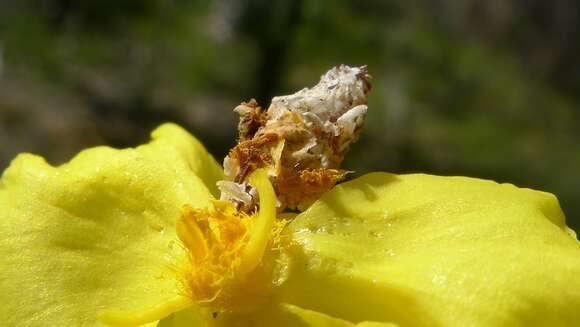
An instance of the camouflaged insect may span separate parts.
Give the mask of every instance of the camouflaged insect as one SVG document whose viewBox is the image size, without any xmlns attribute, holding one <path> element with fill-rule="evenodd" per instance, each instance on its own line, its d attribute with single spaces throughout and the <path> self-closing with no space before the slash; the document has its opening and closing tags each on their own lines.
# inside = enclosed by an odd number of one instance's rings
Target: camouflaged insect
<svg viewBox="0 0 580 327">
<path fill-rule="evenodd" d="M 240 117 L 238 128 L 239 134 L 239 141 L 224 160 L 224 172 L 227 179 L 217 183 L 222 193 L 220 198 L 235 203 L 238 208 L 247 211 L 253 210 L 257 202 L 257 194 L 254 188 L 247 183 L 246 179 L 251 172 L 259 168 L 267 168 L 277 196 L 277 207 L 279 211 L 289 208 L 302 210 L 307 207 L 322 194 L 344 178 L 348 171 L 340 169 L 340 165 L 349 149 L 350 145 L 356 141 L 361 133 L 367 110 L 367 95 L 371 87 L 369 81 L 371 77 L 368 73 L 366 66 L 352 67 L 341 65 L 330 70 L 322 76 L 319 83 L 311 88 L 305 88 L 291 95 L 274 97 L 269 107 L 265 112 L 254 99 L 237 106 L 234 110 Z"/>
</svg>

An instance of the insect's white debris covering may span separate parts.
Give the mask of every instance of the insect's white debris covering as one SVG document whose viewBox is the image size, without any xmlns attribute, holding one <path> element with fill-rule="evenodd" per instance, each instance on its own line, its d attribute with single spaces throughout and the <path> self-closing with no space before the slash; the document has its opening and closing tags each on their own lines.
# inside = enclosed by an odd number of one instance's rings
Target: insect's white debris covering
<svg viewBox="0 0 580 327">
<path fill-rule="evenodd" d="M 247 183 L 236 183 L 232 181 L 218 181 L 217 184 L 218 187 L 221 191 L 221 200 L 229 201 L 234 203 L 238 201 L 242 203 L 252 203 L 253 199 L 252 195 L 248 192 L 250 187 Z"/>
<path fill-rule="evenodd" d="M 292 126 L 292 122 L 279 123 L 286 121 L 285 117 L 290 113 L 298 114 L 305 126 L 299 129 L 299 124 L 294 124 L 294 135 L 287 135 L 286 139 L 300 138 L 302 145 L 291 154 L 292 162 L 297 163 L 303 161 L 311 162 L 310 168 L 338 168 L 344 157 L 349 145 L 353 143 L 358 139 L 367 111 L 367 94 L 370 89 L 369 77 L 366 66 L 358 67 L 352 67 L 341 65 L 330 70 L 322 76 L 319 83 L 311 89 L 305 88 L 296 93 L 291 95 L 275 97 L 267 112 L 268 120 L 263 132 L 281 129 L 283 133 Z M 332 141 L 337 141 L 338 150 L 332 148 Z"/>
<path fill-rule="evenodd" d="M 368 81 L 369 77 L 366 66 L 352 68 L 344 65 L 333 68 L 321 77 L 320 82 L 312 88 L 305 88 L 292 95 L 274 97 L 268 110 L 269 118 L 275 120 L 288 111 L 303 114 L 311 117 L 313 113 L 320 121 L 327 122 L 334 122 L 347 111 L 359 105 L 366 105 L 366 95 L 369 90 L 369 85 Z"/>
<path fill-rule="evenodd" d="M 333 68 L 323 75 L 317 85 L 311 88 L 305 88 L 291 95 L 274 97 L 264 116 L 255 102 L 243 103 L 234 109 L 240 116 L 239 128 L 241 145 L 246 141 L 256 141 L 267 136 L 274 136 L 275 142 L 262 144 L 254 150 L 263 152 L 270 160 L 267 164 L 272 180 L 276 181 L 283 170 L 297 172 L 308 169 L 335 169 L 339 167 L 350 145 L 358 139 L 364 122 L 367 110 L 367 94 L 370 89 L 370 76 L 365 66 L 353 67 L 342 65 Z M 227 179 L 236 183 L 241 183 L 245 180 L 248 162 L 240 162 L 240 157 L 235 156 L 235 147 L 224 160 L 224 171 Z M 238 192 L 244 188 L 220 182 L 218 186 L 222 192 L 222 199 L 241 202 L 248 206 L 252 204 L 246 202 L 248 198 Z M 264 166 L 265 162 L 258 162 L 255 168 Z"/>
</svg>

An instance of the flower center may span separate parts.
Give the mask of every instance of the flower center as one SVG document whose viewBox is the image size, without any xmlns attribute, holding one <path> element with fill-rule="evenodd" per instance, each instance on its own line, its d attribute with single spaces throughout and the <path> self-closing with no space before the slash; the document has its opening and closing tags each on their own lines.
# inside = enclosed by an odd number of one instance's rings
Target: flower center
<svg viewBox="0 0 580 327">
<path fill-rule="evenodd" d="M 277 232 L 285 222 L 276 220 L 275 195 L 265 170 L 257 170 L 250 177 L 250 182 L 259 192 L 259 211 L 249 214 L 239 210 L 229 201 L 213 200 L 211 208 L 194 208 L 185 205 L 182 211 L 182 216 L 177 225 L 177 233 L 188 253 L 189 263 L 182 277 L 182 283 L 188 295 L 201 306 L 230 311 L 242 310 L 256 305 L 268 293 L 270 269 L 263 259 L 267 249 L 271 249 L 278 241 Z"/>
</svg>

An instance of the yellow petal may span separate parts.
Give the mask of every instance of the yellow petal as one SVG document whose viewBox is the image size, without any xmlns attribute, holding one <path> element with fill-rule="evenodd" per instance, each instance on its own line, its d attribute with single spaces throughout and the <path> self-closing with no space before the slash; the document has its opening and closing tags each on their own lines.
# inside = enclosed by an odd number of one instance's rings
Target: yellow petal
<svg viewBox="0 0 580 327">
<path fill-rule="evenodd" d="M 318 312 L 304 309 L 294 305 L 286 304 L 282 304 L 283 309 L 299 317 L 304 324 L 311 327 L 354 327 L 354 324 L 345 320 L 340 319 L 332 317 L 328 315 Z"/>
<path fill-rule="evenodd" d="M 306 309 L 286 303 L 280 303 L 272 302 L 255 311 L 243 313 L 213 312 L 210 310 L 193 307 L 175 313 L 159 322 L 158 327 L 182 327 L 201 326 L 224 327 L 232 326 L 243 327 L 265 326 L 288 327 L 397 327 L 397 325 L 390 323 L 365 321 L 357 324 L 333 317 L 323 313 Z"/>
<path fill-rule="evenodd" d="M 580 319 L 580 245 L 568 229 L 556 198 L 550 194 L 472 178 L 373 173 L 336 187 L 290 223 L 283 236 L 291 239 L 289 250 L 290 263 L 288 277 L 278 295 L 282 301 L 353 322 L 371 321 L 390 321 L 403 326 L 531 326 L 574 326 Z"/>
<path fill-rule="evenodd" d="M 219 199 L 219 193 L 216 182 L 224 179 L 223 169 L 196 138 L 177 125 L 168 123 L 161 126 L 152 132 L 151 136 L 155 141 L 144 150 L 161 160 L 171 163 L 178 169 L 189 170 L 196 174 L 204 183 L 215 197 Z"/>
<path fill-rule="evenodd" d="M 176 312 L 165 318 L 160 321 L 157 325 L 157 327 L 203 327 L 207 325 L 205 321 L 209 320 L 209 313 L 197 307 L 194 306 L 187 309 Z"/>
<path fill-rule="evenodd" d="M 397 327 L 399 326 L 393 323 L 376 322 L 372 321 L 365 321 L 357 324 L 355 325 L 358 327 Z"/>
<path fill-rule="evenodd" d="M 197 141 L 177 126 L 168 124 L 154 131 L 152 143 L 133 149 L 118 150 L 105 147 L 99 147 L 83 151 L 70 162 L 56 168 L 47 164 L 42 158 L 28 154 L 19 155 L 4 173 L 0 187 L 0 319 L 5 326 L 76 326 L 97 324 L 96 317 L 102 311 L 106 321 L 116 317 L 129 323 L 144 323 L 148 320 L 157 320 L 183 307 L 171 268 L 175 256 L 183 255 L 183 251 L 176 242 L 175 224 L 180 215 L 181 206 L 186 203 L 196 206 L 206 206 L 213 197 L 208 189 L 217 177 L 217 165 Z M 125 317 L 117 310 L 132 313 Z"/>
<path fill-rule="evenodd" d="M 397 327 L 397 325 L 391 323 L 366 321 L 355 324 L 342 319 L 336 318 L 320 312 L 309 310 L 293 305 L 284 303 L 280 306 L 285 310 L 299 317 L 304 324 L 309 327 L 380 327 Z"/>
</svg>

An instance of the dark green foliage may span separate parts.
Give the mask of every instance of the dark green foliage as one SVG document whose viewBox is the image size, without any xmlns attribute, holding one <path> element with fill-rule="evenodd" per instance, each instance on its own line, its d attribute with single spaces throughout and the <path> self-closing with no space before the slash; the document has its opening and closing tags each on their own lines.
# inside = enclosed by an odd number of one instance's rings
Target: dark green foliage
<svg viewBox="0 0 580 327">
<path fill-rule="evenodd" d="M 367 129 L 344 166 L 362 173 L 377 169 L 398 172 L 417 171 L 489 178 L 553 192 L 560 198 L 571 225 L 580 229 L 580 109 L 580 3 L 573 1 L 547 2 L 538 0 L 519 2 L 473 0 L 465 1 L 362 1 L 348 0 L 294 1 L 283 0 L 207 1 L 162 0 L 131 1 L 4 1 L 0 0 L 0 163 L 3 169 L 17 152 L 27 151 L 38 152 L 57 164 L 84 147 L 105 143 L 125 147 L 144 141 L 150 128 L 168 119 L 183 124 L 199 137 L 219 159 L 235 141 L 236 116 L 230 110 L 241 101 L 254 97 L 266 108 L 272 95 L 289 93 L 316 82 L 321 73 L 336 64 L 368 64 L 374 79 Z"/>
</svg>

